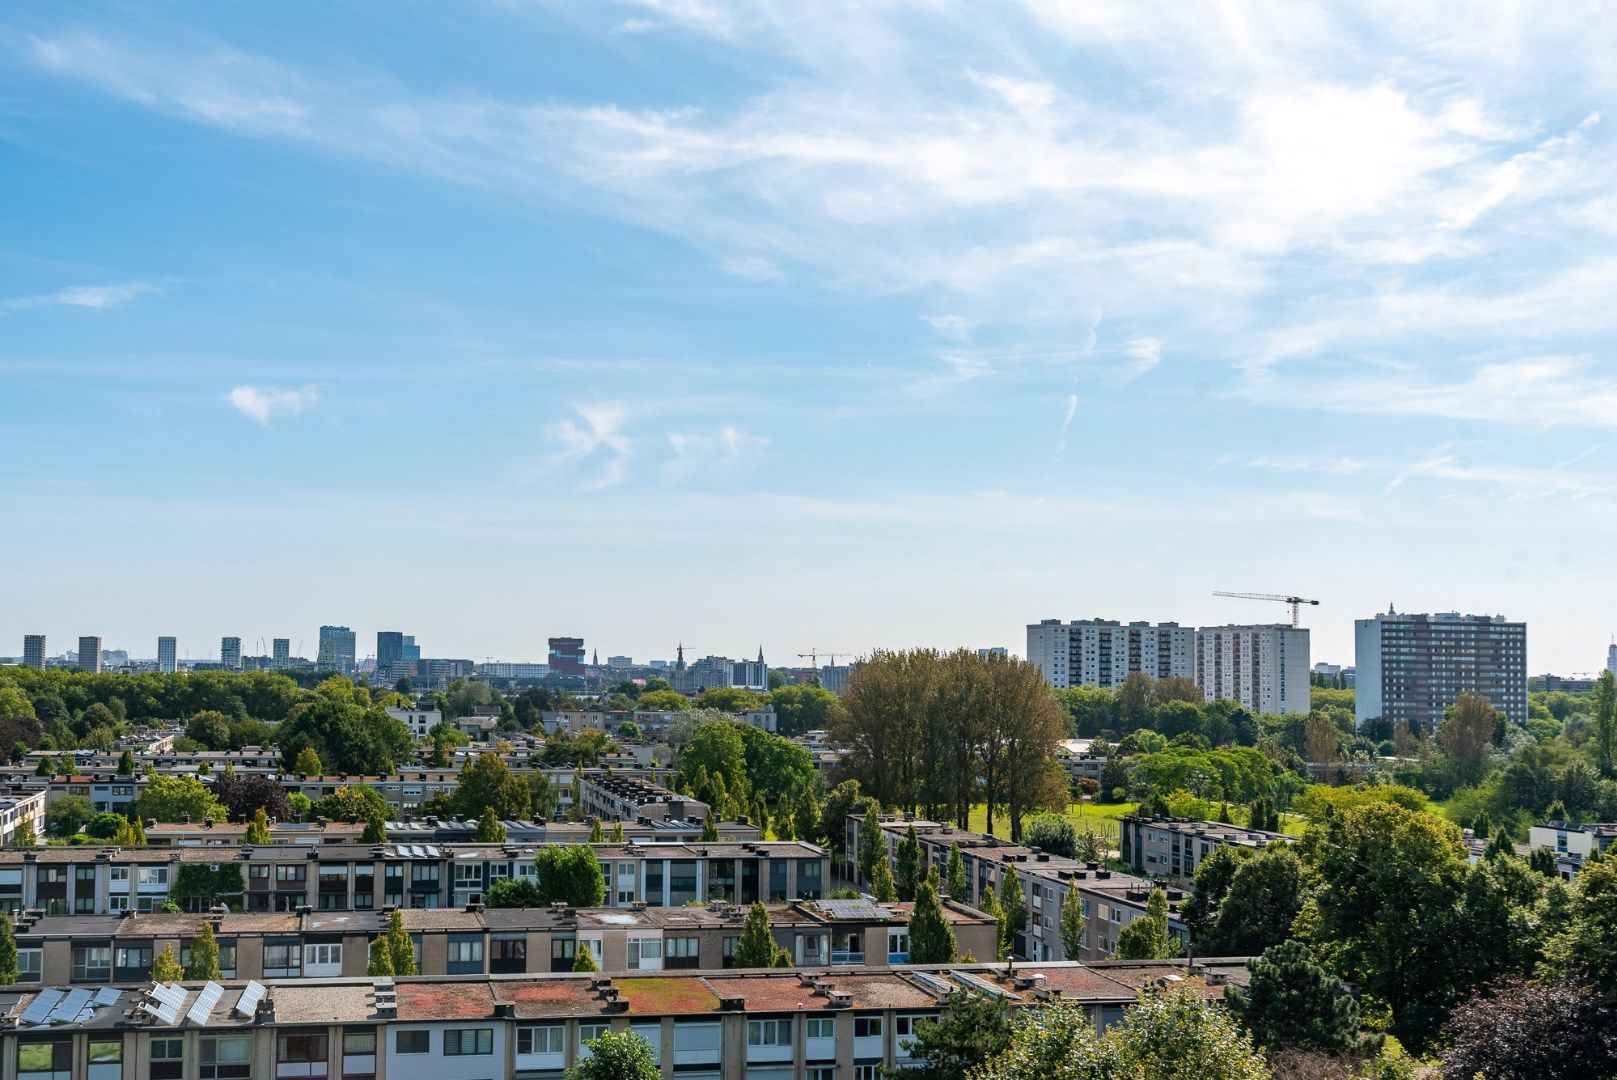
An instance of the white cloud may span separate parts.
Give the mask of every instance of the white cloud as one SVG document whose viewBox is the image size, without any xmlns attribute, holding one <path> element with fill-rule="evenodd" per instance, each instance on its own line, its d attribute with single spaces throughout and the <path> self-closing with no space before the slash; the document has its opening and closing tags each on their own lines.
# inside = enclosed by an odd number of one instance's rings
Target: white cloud
<svg viewBox="0 0 1617 1080">
<path fill-rule="evenodd" d="M 766 437 L 749 434 L 735 425 L 726 424 L 713 433 L 667 432 L 667 439 L 674 455 L 665 467 L 672 478 L 683 478 L 705 469 L 730 469 L 760 453 L 770 443 Z"/>
<path fill-rule="evenodd" d="M 232 389 L 228 396 L 231 405 L 244 415 L 264 426 L 268 426 L 273 417 L 295 417 L 318 401 L 317 388 L 292 389 L 241 385 Z"/>
<path fill-rule="evenodd" d="M 630 439 L 622 432 L 628 417 L 628 411 L 622 404 L 609 402 L 574 406 L 583 424 L 570 419 L 557 421 L 546 429 L 546 436 L 560 447 L 549 456 L 554 465 L 588 461 L 600 463 L 601 471 L 583 485 L 585 490 L 596 490 L 617 485 L 627 479 L 633 450 Z"/>
<path fill-rule="evenodd" d="M 1129 362 L 1125 366 L 1125 376 L 1131 379 L 1140 377 L 1157 367 L 1161 362 L 1161 342 L 1154 338 L 1140 338 L 1128 342 L 1125 346 L 1124 352 L 1129 358 Z"/>
<path fill-rule="evenodd" d="M 6 312 L 56 306 L 102 309 L 119 306 L 143 295 L 160 291 L 157 285 L 143 281 L 131 281 L 112 285 L 86 285 L 66 287 L 56 292 L 0 301 L 0 312 Z"/>
<path fill-rule="evenodd" d="M 1079 400 L 1077 394 L 1069 394 L 1066 400 L 1065 410 L 1057 441 L 1057 460 L 1064 454 L 1067 444 L 1067 438 L 1069 430 L 1077 411 Z"/>
</svg>

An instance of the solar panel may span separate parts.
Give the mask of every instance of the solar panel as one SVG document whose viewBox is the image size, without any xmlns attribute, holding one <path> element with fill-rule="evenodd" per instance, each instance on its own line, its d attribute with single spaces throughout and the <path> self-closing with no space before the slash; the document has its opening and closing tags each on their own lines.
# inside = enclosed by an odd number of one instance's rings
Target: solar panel
<svg viewBox="0 0 1617 1080">
<path fill-rule="evenodd" d="M 68 992 L 60 1002 L 52 1008 L 47 1020 L 52 1023 L 72 1023 L 78 1021 L 81 1013 L 87 1010 L 93 995 L 89 989 L 75 988 Z"/>
<path fill-rule="evenodd" d="M 121 997 L 121 991 L 112 987 L 103 987 L 95 992 L 94 1004 L 98 1006 L 105 1006 L 117 1004 Z"/>
<path fill-rule="evenodd" d="M 250 980 L 232 1011 L 250 1019 L 256 1015 L 256 1010 L 265 993 L 265 987 L 257 982 Z"/>
<path fill-rule="evenodd" d="M 187 1020 L 200 1025 L 206 1023 L 223 992 L 223 987 L 216 983 L 210 981 L 205 986 L 195 1002 L 187 1013 Z"/>
<path fill-rule="evenodd" d="M 19 1018 L 21 1023 L 37 1025 L 47 1022 L 49 1014 L 65 995 L 62 991 L 51 989 L 46 989 L 41 991 Z"/>
<path fill-rule="evenodd" d="M 148 994 L 160 1003 L 177 1008 L 185 1002 L 186 990 L 177 984 L 155 984 Z"/>
</svg>

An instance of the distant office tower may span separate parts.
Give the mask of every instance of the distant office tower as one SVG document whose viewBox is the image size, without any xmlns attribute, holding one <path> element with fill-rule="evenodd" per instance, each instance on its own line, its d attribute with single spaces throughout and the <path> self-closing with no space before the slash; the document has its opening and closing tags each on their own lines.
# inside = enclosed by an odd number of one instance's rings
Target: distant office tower
<svg viewBox="0 0 1617 1080">
<path fill-rule="evenodd" d="M 553 637 L 548 640 L 549 652 L 548 666 L 554 674 L 580 676 L 584 674 L 585 660 L 585 652 L 583 639 Z"/>
<path fill-rule="evenodd" d="M 321 626 L 319 634 L 318 666 L 323 669 L 335 670 L 345 674 L 351 673 L 354 667 L 356 651 L 356 634 L 347 626 Z"/>
<path fill-rule="evenodd" d="M 618 655 L 608 657 L 607 666 L 612 669 L 625 669 L 633 666 L 633 657 Z"/>
<path fill-rule="evenodd" d="M 421 650 L 413 635 L 403 635 L 401 659 L 406 662 L 413 663 L 421 660 Z"/>
<path fill-rule="evenodd" d="M 1027 654 L 1053 688 L 1067 688 L 1084 685 L 1107 687 L 1120 686 L 1131 672 L 1141 672 L 1154 678 L 1194 676 L 1195 630 L 1170 622 L 1157 625 L 1137 621 L 1126 625 L 1107 620 L 1062 621 L 1051 619 L 1027 626 Z"/>
<path fill-rule="evenodd" d="M 92 636 L 81 636 L 78 640 L 78 654 L 77 665 L 80 669 L 93 672 L 100 672 L 102 668 L 102 659 L 101 654 L 102 638 Z"/>
<path fill-rule="evenodd" d="M 290 659 L 290 640 L 285 638 L 274 638 L 272 642 L 272 661 L 276 667 L 284 667 Z"/>
<path fill-rule="evenodd" d="M 221 666 L 230 670 L 240 670 L 242 666 L 242 647 L 240 637 L 233 636 L 221 637 L 220 652 L 220 658 Z"/>
<path fill-rule="evenodd" d="M 1479 693 L 1516 725 L 1526 724 L 1528 704 L 1525 624 L 1494 616 L 1477 616 L 1454 613 L 1402 614 L 1389 613 L 1356 621 L 1356 713 L 1359 723 L 1375 718 L 1408 723 L 1412 729 L 1431 730 L 1463 690 Z"/>
<path fill-rule="evenodd" d="M 46 636 L 42 634 L 27 634 L 24 639 L 24 666 L 42 670 L 46 668 Z"/>
<path fill-rule="evenodd" d="M 1607 670 L 1617 674 L 1617 642 L 1608 646 L 1607 662 L 1606 665 Z"/>
<path fill-rule="evenodd" d="M 157 641 L 157 668 L 160 673 L 175 673 L 177 669 L 177 639 L 173 636 L 160 636 Z"/>
<path fill-rule="evenodd" d="M 1309 630 L 1280 624 L 1203 627 L 1196 630 L 1195 679 L 1208 701 L 1235 700 L 1253 713 L 1304 714 L 1311 712 L 1310 643 Z"/>
<path fill-rule="evenodd" d="M 404 638 L 403 632 L 384 631 L 377 634 L 376 657 L 376 671 L 379 677 L 387 677 L 394 667 L 402 661 Z"/>
</svg>

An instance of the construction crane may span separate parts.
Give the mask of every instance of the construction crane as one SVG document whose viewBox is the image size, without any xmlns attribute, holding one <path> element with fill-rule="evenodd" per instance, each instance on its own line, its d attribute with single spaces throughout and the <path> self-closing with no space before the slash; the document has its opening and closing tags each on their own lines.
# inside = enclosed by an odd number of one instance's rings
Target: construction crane
<svg viewBox="0 0 1617 1080">
<path fill-rule="evenodd" d="M 799 659 L 809 659 L 814 670 L 819 671 L 818 655 L 823 651 L 828 657 L 831 667 L 836 667 L 835 658 L 839 653 L 844 656 L 853 655 L 849 650 L 840 650 L 832 651 L 815 649 L 811 648 L 810 652 L 796 654 Z"/>
<path fill-rule="evenodd" d="M 1222 591 L 1214 590 L 1214 596 L 1286 603 L 1290 606 L 1291 626 L 1297 629 L 1300 625 L 1299 618 L 1300 606 L 1305 604 L 1318 607 L 1320 600 L 1308 599 L 1293 595 L 1287 595 L 1241 592 Z"/>
</svg>

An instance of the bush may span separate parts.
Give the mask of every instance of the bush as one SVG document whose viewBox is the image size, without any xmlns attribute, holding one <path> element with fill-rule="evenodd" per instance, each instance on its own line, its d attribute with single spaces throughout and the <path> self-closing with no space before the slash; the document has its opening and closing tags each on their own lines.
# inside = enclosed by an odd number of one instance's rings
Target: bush
<svg viewBox="0 0 1617 1080">
<path fill-rule="evenodd" d="M 1061 815 L 1043 814 L 1031 818 L 1024 834 L 1023 841 L 1028 847 L 1036 847 L 1045 852 L 1067 858 L 1075 857 L 1077 842 L 1077 831 L 1072 821 Z"/>
</svg>

